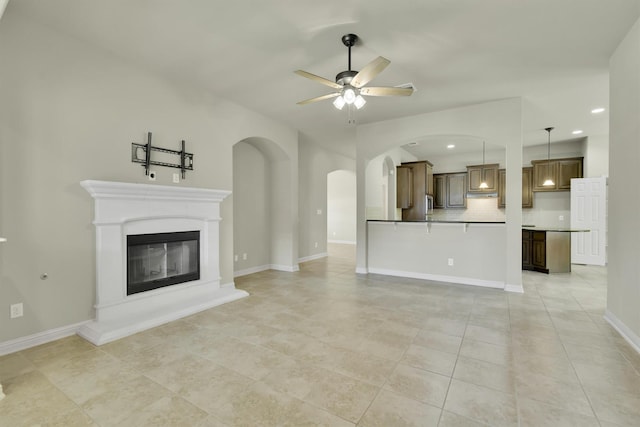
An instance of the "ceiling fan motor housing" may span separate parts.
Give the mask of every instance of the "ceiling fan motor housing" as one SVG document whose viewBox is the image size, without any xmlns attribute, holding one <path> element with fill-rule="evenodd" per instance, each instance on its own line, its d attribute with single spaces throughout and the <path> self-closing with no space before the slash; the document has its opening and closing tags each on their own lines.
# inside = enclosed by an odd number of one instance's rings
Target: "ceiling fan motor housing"
<svg viewBox="0 0 640 427">
<path fill-rule="evenodd" d="M 349 85 L 352 80 L 358 73 L 358 71 L 351 70 L 347 70 L 339 73 L 336 76 L 336 83 L 344 86 L 345 85 Z"/>
</svg>

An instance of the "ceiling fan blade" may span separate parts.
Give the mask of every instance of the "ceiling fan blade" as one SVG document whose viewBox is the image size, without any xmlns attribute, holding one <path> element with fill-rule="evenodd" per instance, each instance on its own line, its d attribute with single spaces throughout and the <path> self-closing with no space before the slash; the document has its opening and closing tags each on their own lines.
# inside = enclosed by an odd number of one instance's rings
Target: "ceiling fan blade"
<svg viewBox="0 0 640 427">
<path fill-rule="evenodd" d="M 356 88 L 360 88 L 366 84 L 374 78 L 390 64 L 389 60 L 383 57 L 378 57 L 366 65 L 365 66 L 352 80 L 350 84 Z"/>
<path fill-rule="evenodd" d="M 295 73 L 301 76 L 315 81 L 335 89 L 342 89 L 342 85 L 340 85 L 330 80 L 324 78 L 302 70 L 296 70 Z"/>
<path fill-rule="evenodd" d="M 370 96 L 409 96 L 414 92 L 413 88 L 386 87 L 365 87 L 360 89 L 360 94 Z"/>
<path fill-rule="evenodd" d="M 331 93 L 325 95 L 297 102 L 298 105 L 303 105 L 314 102 L 332 98 L 336 97 L 340 95 L 340 93 Z"/>
</svg>

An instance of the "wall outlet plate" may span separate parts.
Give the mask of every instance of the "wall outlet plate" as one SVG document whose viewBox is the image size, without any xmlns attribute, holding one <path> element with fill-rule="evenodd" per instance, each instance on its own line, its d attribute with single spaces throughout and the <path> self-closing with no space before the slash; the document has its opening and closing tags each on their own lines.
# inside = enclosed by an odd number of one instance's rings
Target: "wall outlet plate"
<svg viewBox="0 0 640 427">
<path fill-rule="evenodd" d="M 179 183 L 180 181 L 180 174 L 178 173 L 173 173 L 173 183 Z"/>
<path fill-rule="evenodd" d="M 452 258 L 448 258 L 448 266 L 453 266 L 454 264 L 454 259 Z"/>
<path fill-rule="evenodd" d="M 10 314 L 12 319 L 15 318 L 22 317 L 23 315 L 23 303 L 18 303 L 16 304 L 12 304 L 10 307 Z"/>
<path fill-rule="evenodd" d="M 154 171 L 149 171 L 148 175 L 148 179 L 151 181 L 155 181 L 156 179 L 156 172 Z"/>
</svg>

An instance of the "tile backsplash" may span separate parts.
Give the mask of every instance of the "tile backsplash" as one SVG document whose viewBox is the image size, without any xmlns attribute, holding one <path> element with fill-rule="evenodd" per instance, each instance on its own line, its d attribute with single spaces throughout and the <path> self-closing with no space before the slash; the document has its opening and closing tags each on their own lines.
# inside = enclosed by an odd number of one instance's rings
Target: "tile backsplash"
<svg viewBox="0 0 640 427">
<path fill-rule="evenodd" d="M 498 222 L 505 221 L 505 214 L 504 209 L 498 209 L 497 204 L 497 198 L 471 198 L 467 200 L 467 209 L 434 209 L 430 218 L 434 220 L 470 221 L 494 221 Z"/>
<path fill-rule="evenodd" d="M 547 193 L 537 192 L 534 196 L 534 208 L 522 209 L 522 224 L 546 227 L 570 227 L 570 192 L 551 192 Z M 467 209 L 434 209 L 433 214 L 429 215 L 429 219 L 438 220 L 467 221 L 494 221 L 498 222 L 505 221 L 505 209 L 497 208 L 497 198 L 469 198 L 467 202 Z"/>
</svg>

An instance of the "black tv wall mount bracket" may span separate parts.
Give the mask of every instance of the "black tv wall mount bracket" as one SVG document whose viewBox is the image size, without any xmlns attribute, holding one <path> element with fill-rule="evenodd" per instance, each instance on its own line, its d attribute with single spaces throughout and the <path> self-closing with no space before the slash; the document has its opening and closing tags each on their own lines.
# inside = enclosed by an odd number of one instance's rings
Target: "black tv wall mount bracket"
<svg viewBox="0 0 640 427">
<path fill-rule="evenodd" d="M 145 175 L 149 175 L 149 169 L 151 165 L 168 167 L 181 169 L 181 176 L 184 180 L 186 170 L 193 170 L 193 154 L 185 152 L 185 141 L 181 140 L 181 151 L 173 150 L 152 146 L 151 142 L 152 138 L 152 133 L 148 131 L 147 140 L 147 144 L 132 143 L 131 154 L 132 162 L 137 163 L 141 163 L 145 170 Z M 153 151 L 180 156 L 180 163 L 170 163 L 151 160 L 151 152 Z"/>
</svg>

